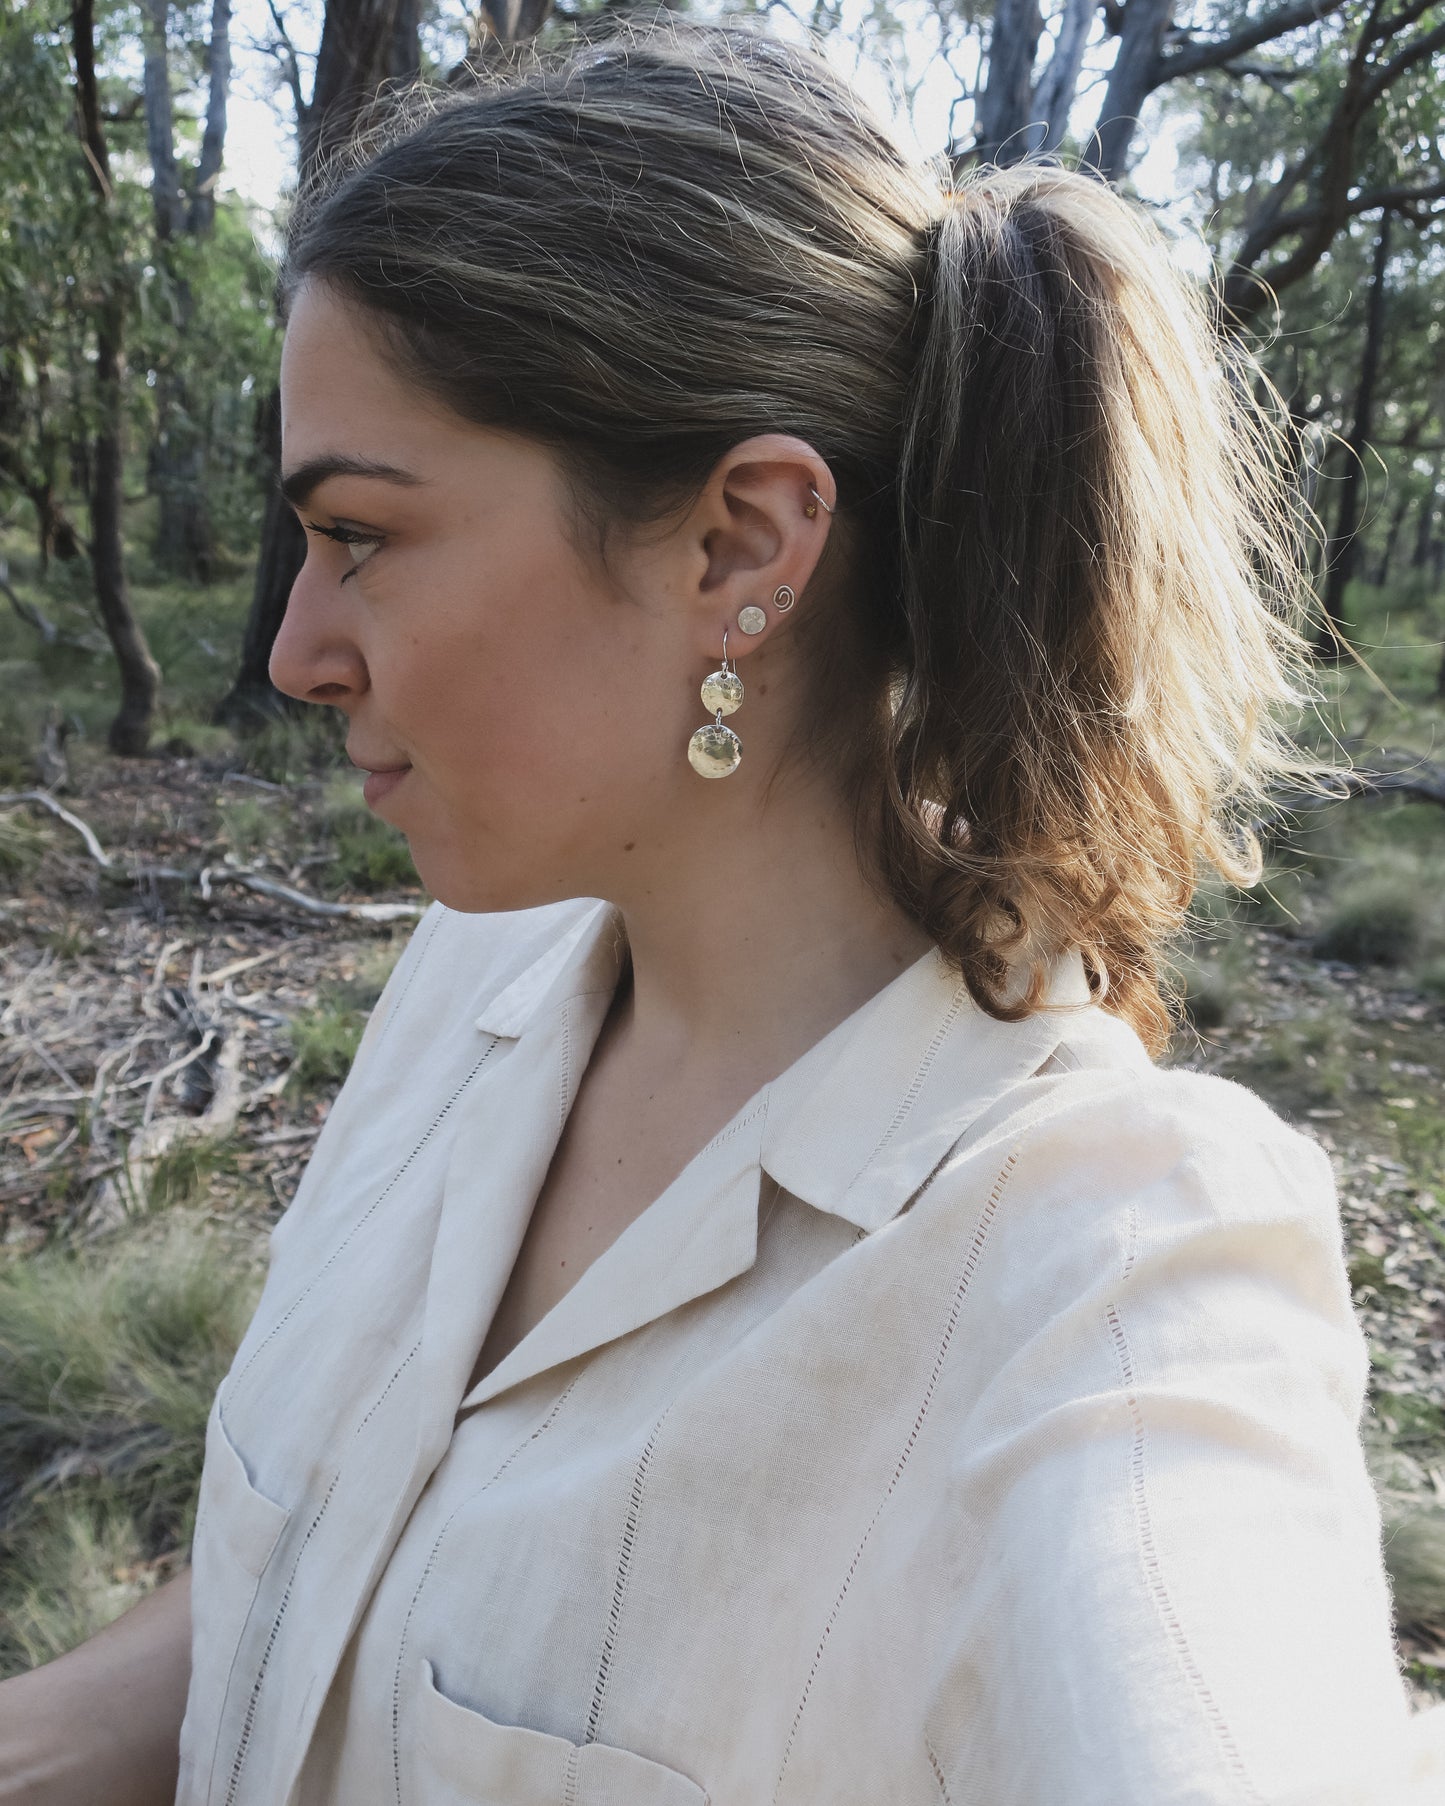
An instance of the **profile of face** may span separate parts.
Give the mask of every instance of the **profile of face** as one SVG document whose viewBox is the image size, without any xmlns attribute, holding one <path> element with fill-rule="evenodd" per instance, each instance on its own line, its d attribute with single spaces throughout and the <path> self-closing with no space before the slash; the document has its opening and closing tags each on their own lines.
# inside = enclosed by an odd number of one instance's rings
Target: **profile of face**
<svg viewBox="0 0 1445 1806">
<path fill-rule="evenodd" d="M 367 802 L 406 835 L 422 882 L 433 896 L 463 912 L 523 908 L 575 895 L 623 897 L 643 874 L 756 804 L 761 776 L 790 729 L 794 682 L 784 616 L 751 641 L 737 631 L 737 614 L 787 581 L 800 594 L 822 548 L 825 520 L 803 514 L 810 485 L 834 493 L 826 464 L 803 441 L 770 434 L 735 447 L 684 520 L 644 534 L 617 535 L 604 561 L 574 545 L 566 486 L 555 454 L 530 439 L 474 425 L 408 382 L 388 358 L 363 309 L 310 282 L 295 296 L 281 363 L 283 485 L 308 533 L 308 550 L 271 657 L 272 681 L 292 697 L 341 709 L 348 718 L 347 753 L 369 776 Z M 717 782 L 699 778 L 685 758 L 689 735 L 706 720 L 698 686 L 719 665 L 724 626 L 754 706 L 736 719 L 747 752 L 737 773 Z"/>
</svg>

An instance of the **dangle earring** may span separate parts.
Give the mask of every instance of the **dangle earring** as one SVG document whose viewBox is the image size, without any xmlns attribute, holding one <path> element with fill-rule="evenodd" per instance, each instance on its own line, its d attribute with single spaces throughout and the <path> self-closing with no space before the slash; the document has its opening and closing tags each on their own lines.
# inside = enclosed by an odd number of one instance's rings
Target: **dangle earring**
<svg viewBox="0 0 1445 1806">
<path fill-rule="evenodd" d="M 739 738 L 731 729 L 723 725 L 723 716 L 731 714 L 740 706 L 744 697 L 743 682 L 729 662 L 727 651 L 727 627 L 723 631 L 723 653 L 721 669 L 710 674 L 701 685 L 701 698 L 705 706 L 716 714 L 714 721 L 696 730 L 689 740 L 688 759 L 694 770 L 706 778 L 718 778 L 730 775 L 736 770 L 741 758 L 742 748 Z"/>
</svg>

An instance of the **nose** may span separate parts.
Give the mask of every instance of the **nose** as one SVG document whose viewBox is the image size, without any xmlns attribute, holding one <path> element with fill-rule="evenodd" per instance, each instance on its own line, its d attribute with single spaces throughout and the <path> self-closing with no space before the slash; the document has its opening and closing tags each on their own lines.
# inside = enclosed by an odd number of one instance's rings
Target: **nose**
<svg viewBox="0 0 1445 1806">
<path fill-rule="evenodd" d="M 333 573 L 324 572 L 309 555 L 291 590 L 283 619 L 270 655 L 269 672 L 274 687 L 297 700 L 346 708 L 361 697 L 369 685 L 365 660 L 352 634 L 344 599 Z"/>
</svg>

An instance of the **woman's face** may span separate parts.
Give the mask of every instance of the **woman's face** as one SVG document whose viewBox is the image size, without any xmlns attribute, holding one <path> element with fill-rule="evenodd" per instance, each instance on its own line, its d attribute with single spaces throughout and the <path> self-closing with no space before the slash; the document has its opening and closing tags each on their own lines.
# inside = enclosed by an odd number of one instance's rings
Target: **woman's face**
<svg viewBox="0 0 1445 1806">
<path fill-rule="evenodd" d="M 550 453 L 531 442 L 471 425 L 408 385 L 385 360 L 363 314 L 319 285 L 304 285 L 295 301 L 282 359 L 283 484 L 308 532 L 308 551 L 271 658 L 272 681 L 291 696 L 340 708 L 349 719 L 348 754 L 368 772 L 367 801 L 407 836 L 421 879 L 431 895 L 462 911 L 520 908 L 572 895 L 618 895 L 629 854 L 642 864 L 681 810 L 696 815 L 700 781 L 684 757 L 689 733 L 704 721 L 697 684 L 718 661 L 722 627 L 737 611 L 672 605 L 679 588 L 705 583 L 706 552 L 677 545 L 625 548 L 606 576 L 571 546 L 561 474 Z"/>
</svg>

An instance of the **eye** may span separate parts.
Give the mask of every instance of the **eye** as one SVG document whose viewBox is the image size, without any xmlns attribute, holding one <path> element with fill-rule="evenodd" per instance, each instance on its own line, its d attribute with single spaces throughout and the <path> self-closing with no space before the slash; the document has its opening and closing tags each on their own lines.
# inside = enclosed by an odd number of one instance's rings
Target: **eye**
<svg viewBox="0 0 1445 1806">
<path fill-rule="evenodd" d="M 328 526 L 308 520 L 305 524 L 309 532 L 336 542 L 346 547 L 352 562 L 352 569 L 343 574 L 342 582 L 355 575 L 357 570 L 384 544 L 384 536 L 344 523 Z"/>
</svg>

